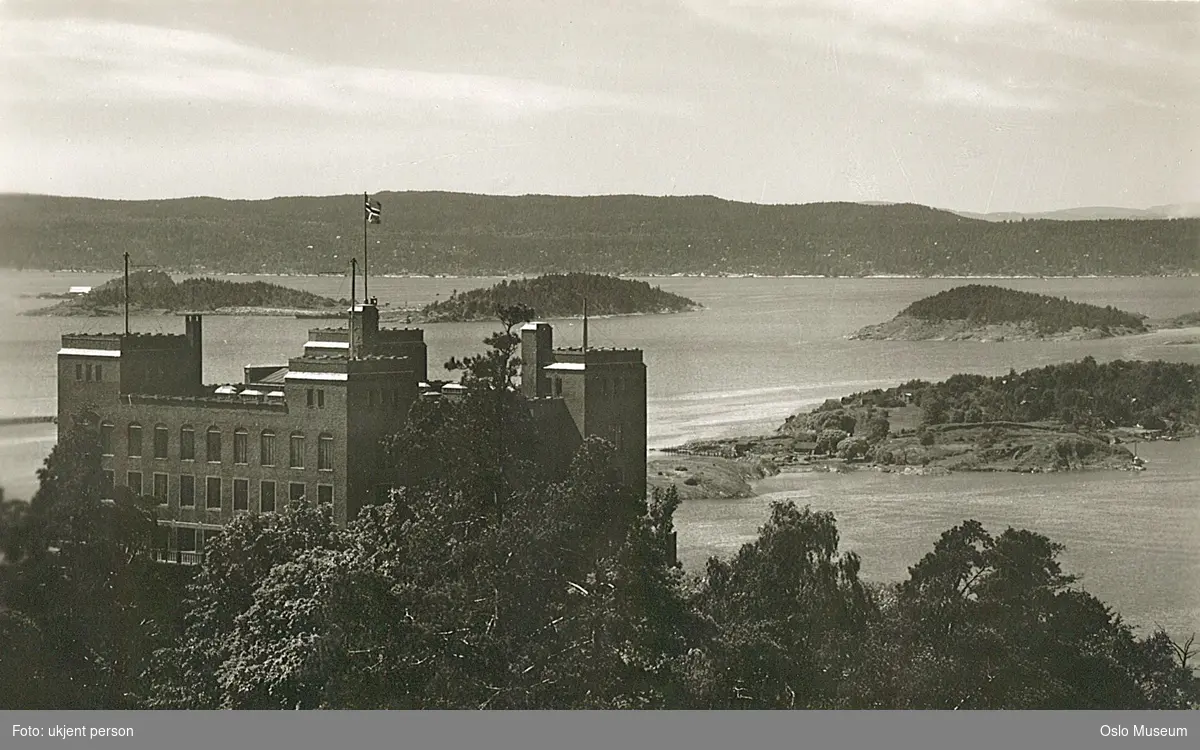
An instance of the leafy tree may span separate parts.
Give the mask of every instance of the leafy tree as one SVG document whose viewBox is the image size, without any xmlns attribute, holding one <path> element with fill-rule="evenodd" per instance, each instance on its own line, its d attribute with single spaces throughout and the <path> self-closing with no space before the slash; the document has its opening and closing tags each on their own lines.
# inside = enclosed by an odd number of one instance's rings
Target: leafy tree
<svg viewBox="0 0 1200 750">
<path fill-rule="evenodd" d="M 461 360 L 452 357 L 445 365 L 446 369 L 452 371 L 460 370 L 464 372 L 463 384 L 468 386 L 483 387 L 499 390 L 513 390 L 512 378 L 518 374 L 520 361 L 515 354 L 521 343 L 520 336 L 513 332 L 514 327 L 533 320 L 535 312 L 531 307 L 519 303 L 495 307 L 495 314 L 504 327 L 503 331 L 490 334 L 483 342 L 490 348 L 485 353 L 467 357 Z"/>
<path fill-rule="evenodd" d="M 1064 547 L 1036 533 L 1010 529 L 994 538 L 976 521 L 969 521 L 943 534 L 932 551 L 910 569 L 909 579 L 899 586 L 893 599 L 883 607 L 863 669 L 868 689 L 856 697 L 857 704 L 898 708 L 1046 708 L 1069 709 L 1175 707 L 1186 704 L 1190 678 L 1156 636 L 1143 643 L 1096 598 L 1070 587 L 1075 578 L 1063 572 L 1057 558 Z"/>
<path fill-rule="evenodd" d="M 39 472 L 40 486 L 26 512 L 4 514 L 0 540 L 6 561 L 0 567 L 0 610 L 5 610 L 3 626 L 30 665 L 30 670 L 6 671 L 4 678 L 18 695 L 27 689 L 31 698 L 53 708 L 115 708 L 136 706 L 141 670 L 155 647 L 171 634 L 178 617 L 175 594 L 179 589 L 179 572 L 158 566 L 152 558 L 156 524 L 151 505 L 143 499 L 118 492 L 115 501 L 106 500 L 96 421 L 85 414 L 63 437 Z"/>
<path fill-rule="evenodd" d="M 817 435 L 815 452 L 822 453 L 831 455 L 835 453 L 839 444 L 849 436 L 848 432 L 838 429 L 826 429 Z"/>
<path fill-rule="evenodd" d="M 855 460 L 863 458 L 870 452 L 871 444 L 866 438 L 858 437 L 850 437 L 838 442 L 836 450 L 837 456 L 844 459 Z"/>
<path fill-rule="evenodd" d="M 795 503 L 773 503 L 770 519 L 760 531 L 758 541 L 745 545 L 730 562 L 712 557 L 694 601 L 699 612 L 712 620 L 719 631 L 707 648 L 691 654 L 690 689 L 700 707 L 711 708 L 828 708 L 836 703 L 841 673 L 855 660 L 855 641 L 864 635 L 872 607 L 868 592 L 858 578 L 859 560 L 853 553 L 838 554 L 838 534 L 832 514 L 796 508 Z"/>
</svg>

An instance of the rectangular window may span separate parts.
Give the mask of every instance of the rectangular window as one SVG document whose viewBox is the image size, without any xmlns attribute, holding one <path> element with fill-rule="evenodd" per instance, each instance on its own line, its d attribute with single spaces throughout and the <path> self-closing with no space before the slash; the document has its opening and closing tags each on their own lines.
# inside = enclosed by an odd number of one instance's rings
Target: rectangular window
<svg viewBox="0 0 1200 750">
<path fill-rule="evenodd" d="M 94 377 L 95 381 L 99 382 L 103 380 L 102 375 L 102 365 L 96 364 L 94 370 Z"/>
<path fill-rule="evenodd" d="M 189 427 L 182 427 L 180 435 L 180 458 L 183 460 L 195 460 L 195 433 L 193 428 Z"/>
<path fill-rule="evenodd" d="M 168 475 L 164 473 L 155 473 L 153 476 L 153 495 L 157 500 L 159 504 L 166 504 L 168 500 Z"/>
<path fill-rule="evenodd" d="M 306 492 L 306 487 L 305 483 L 299 482 L 293 482 L 289 484 L 289 508 L 295 508 L 297 504 L 304 500 Z"/>
<path fill-rule="evenodd" d="M 234 434 L 234 441 L 233 445 L 234 459 L 235 464 L 248 464 L 248 433 L 244 430 L 237 430 Z"/>
<path fill-rule="evenodd" d="M 307 402 L 307 408 L 313 408 L 315 402 L 315 398 L 314 389 L 310 388 L 306 390 Z"/>
<path fill-rule="evenodd" d="M 319 437 L 318 450 L 318 469 L 322 471 L 333 471 L 333 437 L 328 435 L 323 435 Z"/>
<path fill-rule="evenodd" d="M 325 408 L 325 393 L 323 389 L 317 389 L 316 394 L 317 408 Z"/>
<path fill-rule="evenodd" d="M 304 468 L 304 459 L 305 439 L 303 435 L 292 435 L 290 439 L 289 464 L 290 468 Z"/>
<path fill-rule="evenodd" d="M 195 483 L 193 475 L 180 475 L 180 507 L 195 507 Z"/>
<path fill-rule="evenodd" d="M 103 470 L 103 478 L 104 486 L 102 487 L 103 493 L 105 498 L 111 498 L 115 485 L 115 475 L 113 470 Z"/>
<path fill-rule="evenodd" d="M 142 457 L 142 426 L 135 424 L 130 424 L 127 431 L 128 445 L 128 455 L 131 457 Z"/>
<path fill-rule="evenodd" d="M 141 472 L 134 472 L 132 471 L 127 473 L 127 486 L 135 496 L 142 496 L 142 476 Z"/>
<path fill-rule="evenodd" d="M 268 480 L 263 480 L 260 484 L 260 512 L 274 512 L 276 509 L 276 482 Z"/>
<path fill-rule="evenodd" d="M 168 429 L 164 426 L 156 426 L 154 429 L 154 441 L 153 446 L 155 459 L 166 459 L 168 456 Z"/>
<path fill-rule="evenodd" d="M 75 368 L 75 376 L 77 381 L 83 381 L 83 367 L 82 363 L 76 363 Z"/>
<path fill-rule="evenodd" d="M 235 511 L 248 511 L 248 494 L 249 480 L 245 479 L 233 479 L 233 503 Z"/>
<path fill-rule="evenodd" d="M 85 382 L 91 382 L 93 378 L 93 365 L 89 363 L 90 364 L 86 364 L 86 371 Z"/>
<path fill-rule="evenodd" d="M 220 477 L 208 477 L 206 481 L 206 508 L 210 510 L 220 510 L 222 501 L 221 495 L 222 485 Z"/>
<path fill-rule="evenodd" d="M 113 437 L 115 429 L 114 425 L 110 423 L 102 423 L 100 429 L 100 442 L 102 455 L 113 455 Z"/>
<path fill-rule="evenodd" d="M 260 457 L 261 465 L 266 466 L 275 466 L 275 434 L 271 432 L 263 432 L 260 441 Z"/>
<path fill-rule="evenodd" d="M 214 427 L 209 429 L 206 435 L 206 461 L 212 463 L 219 463 L 221 460 L 221 433 L 219 429 Z"/>
<path fill-rule="evenodd" d="M 561 378 L 555 378 L 554 382 L 555 396 L 562 396 L 562 382 Z"/>
<path fill-rule="evenodd" d="M 318 492 L 318 502 L 321 504 L 332 504 L 333 500 L 333 486 L 321 484 L 317 486 Z"/>
<path fill-rule="evenodd" d="M 181 528 L 177 528 L 177 549 L 186 552 L 193 552 L 197 550 L 196 528 Z"/>
</svg>

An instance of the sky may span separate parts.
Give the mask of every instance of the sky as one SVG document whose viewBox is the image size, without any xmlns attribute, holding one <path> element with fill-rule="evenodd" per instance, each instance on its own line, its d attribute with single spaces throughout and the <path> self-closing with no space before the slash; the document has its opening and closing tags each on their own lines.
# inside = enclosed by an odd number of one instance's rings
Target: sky
<svg viewBox="0 0 1200 750">
<path fill-rule="evenodd" d="M 1143 207 L 1200 201 L 1200 3 L 1187 0 L 242 0 L 0 0 L 0 191 L 137 199 L 208 195 L 240 199 L 403 190 L 444 190 L 483 193 L 706 195 L 760 203 L 839 201 L 913 202 L 967 212 L 1038 211 L 1085 206 Z"/>
</svg>

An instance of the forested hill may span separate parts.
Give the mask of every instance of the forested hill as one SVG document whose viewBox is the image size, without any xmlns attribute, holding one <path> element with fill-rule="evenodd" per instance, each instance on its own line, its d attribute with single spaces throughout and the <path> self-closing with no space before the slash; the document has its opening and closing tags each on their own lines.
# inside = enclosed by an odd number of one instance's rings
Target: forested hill
<svg viewBox="0 0 1200 750">
<path fill-rule="evenodd" d="M 139 309 L 168 310 L 216 310 L 224 308 L 262 308 L 296 310 L 328 309 L 338 305 L 337 301 L 307 292 L 264 282 L 236 282 L 207 278 L 192 278 L 176 283 L 165 273 L 158 271 L 137 271 L 129 276 L 130 306 Z M 124 279 L 118 278 L 110 281 L 81 297 L 70 299 L 52 307 L 37 311 L 32 314 L 87 315 L 100 310 L 111 310 L 124 305 Z"/>
<path fill-rule="evenodd" d="M 1133 275 L 1187 273 L 1200 271 L 1200 219 L 990 222 L 916 205 L 809 204 L 805 205 L 757 205 L 704 197 L 601 196 L 597 197 L 518 196 L 506 197 L 434 192 L 379 193 L 383 224 L 370 226 L 370 269 L 375 273 L 527 274 L 569 270 L 630 274 L 733 273 L 843 275 L 882 274 L 935 275 Z M 241 201 L 206 198 L 142 201 L 118 201 L 9 194 L 0 196 L 0 265 L 21 268 L 116 270 L 126 250 L 141 264 L 187 271 L 343 273 L 349 258 L 362 252 L 362 197 L 357 195 Z"/>
<path fill-rule="evenodd" d="M 681 312 L 698 307 L 697 303 L 687 298 L 666 292 L 649 283 L 593 274 L 574 273 L 545 275 L 537 278 L 512 281 L 505 280 L 489 288 L 472 290 L 462 293 L 456 292 L 448 299 L 430 304 L 421 311 L 428 321 L 451 321 L 495 319 L 497 306 L 524 304 L 532 308 L 539 317 L 572 317 L 582 314 L 583 300 L 587 296 L 590 315 L 608 315 Z"/>
<path fill-rule="evenodd" d="M 1043 333 L 1066 331 L 1076 327 L 1085 328 L 1129 328 L 1144 332 L 1145 326 L 1141 316 L 1111 307 L 1103 307 L 1070 301 L 1066 299 L 1008 289 L 996 286 L 972 284 L 954 288 L 920 300 L 901 311 L 900 315 L 935 322 L 951 320 L 968 320 L 983 324 L 1031 322 Z"/>
<path fill-rule="evenodd" d="M 1193 430 L 1200 426 L 1200 365 L 1157 361 L 1113 361 L 1100 365 L 1090 356 L 1078 362 L 1058 364 L 1000 376 L 960 374 L 938 383 L 914 380 L 890 389 L 864 392 L 843 398 L 840 403 L 831 401 L 817 411 L 851 407 L 895 408 L 911 402 L 921 407 L 923 423 L 930 425 L 1003 421 L 1025 423 L 1049 420 L 1095 428 L 1140 426 L 1153 429 Z M 804 415 L 794 415 L 780 429 L 788 432 Z"/>
</svg>

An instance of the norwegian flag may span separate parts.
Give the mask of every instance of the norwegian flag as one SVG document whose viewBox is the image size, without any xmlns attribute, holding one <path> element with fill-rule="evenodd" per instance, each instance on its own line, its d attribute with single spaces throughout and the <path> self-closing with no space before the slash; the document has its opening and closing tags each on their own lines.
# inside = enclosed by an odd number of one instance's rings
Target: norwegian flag
<svg viewBox="0 0 1200 750">
<path fill-rule="evenodd" d="M 368 223 L 377 224 L 381 223 L 381 205 L 377 201 L 373 203 L 369 199 L 365 199 L 365 218 Z"/>
</svg>

